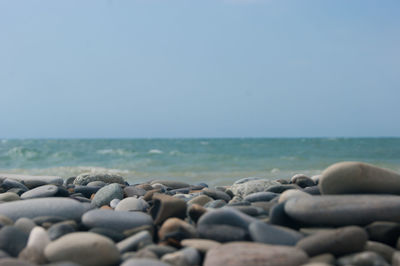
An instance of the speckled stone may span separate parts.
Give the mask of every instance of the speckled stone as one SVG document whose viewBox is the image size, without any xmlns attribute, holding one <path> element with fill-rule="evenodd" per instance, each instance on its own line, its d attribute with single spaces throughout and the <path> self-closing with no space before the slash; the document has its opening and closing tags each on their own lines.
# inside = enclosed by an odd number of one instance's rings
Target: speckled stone
<svg viewBox="0 0 400 266">
<path fill-rule="evenodd" d="M 119 184 L 115 183 L 113 183 L 103 187 L 97 191 L 92 201 L 93 204 L 99 207 L 109 204 L 111 200 L 116 199 L 123 199 L 123 191 Z"/>
<path fill-rule="evenodd" d="M 74 183 L 76 185 L 86 185 L 91 182 L 96 181 L 102 181 L 105 183 L 110 183 L 108 184 L 115 183 L 124 184 L 125 182 L 123 177 L 119 175 L 115 174 L 105 173 L 84 173 L 82 174 L 81 174 L 75 178 Z"/>
</svg>

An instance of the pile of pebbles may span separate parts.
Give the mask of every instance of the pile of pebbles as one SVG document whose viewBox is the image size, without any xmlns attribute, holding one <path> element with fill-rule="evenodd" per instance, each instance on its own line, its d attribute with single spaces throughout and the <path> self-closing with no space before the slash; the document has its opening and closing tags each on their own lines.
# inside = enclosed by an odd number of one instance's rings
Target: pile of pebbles
<svg viewBox="0 0 400 266">
<path fill-rule="evenodd" d="M 259 265 L 284 266 L 298 265 L 317 266 L 338 265 L 369 266 L 400 265 L 400 174 L 361 162 L 341 162 L 328 167 L 321 175 L 310 177 L 298 174 L 289 179 L 271 180 L 256 178 L 243 178 L 228 186 L 210 188 L 204 183 L 192 185 L 178 181 L 158 180 L 137 184 L 128 184 L 122 176 L 100 173 L 84 174 L 66 179 L 48 176 L 27 176 L 0 174 L 0 265 L 58 265 L 63 266 L 84 265 L 163 266 L 170 265 L 243 266 Z"/>
</svg>

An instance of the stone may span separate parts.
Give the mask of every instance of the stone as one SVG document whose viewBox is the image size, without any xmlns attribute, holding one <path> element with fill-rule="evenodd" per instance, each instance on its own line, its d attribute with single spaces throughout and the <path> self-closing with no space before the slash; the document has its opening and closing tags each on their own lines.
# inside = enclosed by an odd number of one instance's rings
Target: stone
<svg viewBox="0 0 400 266">
<path fill-rule="evenodd" d="M 27 245 L 19 254 L 19 258 L 34 263 L 39 264 L 43 264 L 46 262 L 46 258 L 44 255 L 44 250 L 46 246 L 50 243 L 50 240 L 46 231 L 41 227 L 36 227 L 34 228 L 33 228 L 29 236 L 28 240 Z"/>
<path fill-rule="evenodd" d="M 205 225 L 228 225 L 242 228 L 247 232 L 249 224 L 253 222 L 258 220 L 241 212 L 231 207 L 225 207 L 219 209 L 213 210 L 206 213 L 200 218 L 198 222 L 198 226 Z"/>
<path fill-rule="evenodd" d="M 196 239 L 192 238 L 194 239 L 185 239 L 181 241 L 181 245 L 184 247 L 191 247 L 197 249 L 198 251 L 202 253 L 206 253 L 209 250 L 221 245 L 222 244 L 218 242 L 213 240 L 205 239 Z"/>
<path fill-rule="evenodd" d="M 172 265 L 181 266 L 183 266 L 200 265 L 201 261 L 201 258 L 199 253 L 196 249 L 189 247 L 187 247 L 173 253 L 169 253 L 163 256 L 161 260 Z"/>
<path fill-rule="evenodd" d="M 58 187 L 54 185 L 43 185 L 27 191 L 21 195 L 21 199 L 41 198 L 48 197 L 53 197 L 57 195 L 58 191 Z"/>
<path fill-rule="evenodd" d="M 12 258 L 3 258 L 1 259 L 0 260 L 0 265 L 3 266 L 37 266 L 37 264 L 34 264 L 20 259 Z"/>
<path fill-rule="evenodd" d="M 268 214 L 261 208 L 253 206 L 238 205 L 234 206 L 230 205 L 229 207 L 231 207 L 247 215 L 255 217 L 256 216 L 262 215 L 264 214 Z"/>
<path fill-rule="evenodd" d="M 269 211 L 269 222 L 272 224 L 279 225 L 283 226 L 298 229 L 301 225 L 302 224 L 298 222 L 293 219 L 289 216 L 287 214 L 285 210 L 285 208 L 286 202 L 282 202 L 272 206 Z"/>
<path fill-rule="evenodd" d="M 145 258 L 135 258 L 133 259 L 129 259 L 120 265 L 123 266 L 171 266 L 170 264 L 159 261 L 160 260 Z"/>
<path fill-rule="evenodd" d="M 119 251 L 111 240 L 107 238 L 97 234 L 86 232 L 80 232 L 78 233 L 70 233 L 52 242 L 46 247 L 44 252 L 46 257 L 50 262 L 69 261 L 84 265 L 92 266 L 101 265 L 112 265 L 118 263 L 120 258 Z"/>
<path fill-rule="evenodd" d="M 151 185 L 156 184 L 161 184 L 172 189 L 178 189 L 183 188 L 190 187 L 190 185 L 186 183 L 177 181 L 161 180 L 155 180 L 150 183 Z"/>
<path fill-rule="evenodd" d="M 302 189 L 298 186 L 293 184 L 280 184 L 278 185 L 271 186 L 265 191 L 269 192 L 278 193 L 282 193 L 287 190 L 297 190 Z"/>
<path fill-rule="evenodd" d="M 170 253 L 172 253 L 178 250 L 174 247 L 167 245 L 158 245 L 152 244 L 147 246 L 143 249 L 147 249 L 149 250 L 155 254 L 160 258 L 164 255 Z"/>
<path fill-rule="evenodd" d="M 129 251 L 140 249 L 144 247 L 153 243 L 152 241 L 152 237 L 148 231 L 141 231 L 141 232 L 134 234 L 134 235 L 127 238 L 116 244 L 117 247 L 120 253 L 123 253 Z"/>
<path fill-rule="evenodd" d="M 397 240 L 400 236 L 400 223 L 391 222 L 377 221 L 379 222 L 374 222 L 365 227 L 365 228 L 368 233 L 370 241 L 371 240 L 381 242 L 391 246 L 395 246 L 397 242 Z"/>
<path fill-rule="evenodd" d="M 214 189 L 206 188 L 205 187 L 202 191 L 203 194 L 208 196 L 216 200 L 223 200 L 227 202 L 229 202 L 231 199 L 231 197 L 226 193 L 222 191 Z"/>
<path fill-rule="evenodd" d="M 366 251 L 354 254 L 339 258 L 336 262 L 338 266 L 350 266 L 348 265 L 355 266 L 389 266 L 389 264 L 380 256 L 377 253 L 369 251 Z"/>
<path fill-rule="evenodd" d="M 143 248 L 135 252 L 136 251 L 131 251 L 125 252 L 123 253 L 121 259 L 124 261 L 133 258 L 141 258 L 158 259 L 158 256 L 153 252 L 147 249 Z"/>
<path fill-rule="evenodd" d="M 335 260 L 335 258 L 332 254 L 328 253 L 323 253 L 325 254 L 322 254 L 312 257 L 309 259 L 309 263 L 322 263 L 330 265 L 335 265 L 336 258 Z"/>
<path fill-rule="evenodd" d="M 97 227 L 96 227 L 91 229 L 90 228 L 89 232 L 96 233 L 107 237 L 111 239 L 115 242 L 119 242 L 123 240 L 126 236 L 121 232 L 119 232 L 115 230 L 105 228 Z"/>
<path fill-rule="evenodd" d="M 297 243 L 296 247 L 300 248 L 306 252 L 310 256 L 314 256 L 325 253 L 330 253 L 336 256 L 340 256 L 361 251 L 362 251 L 367 241 L 368 236 L 365 230 L 360 227 L 354 226 L 346 226 L 333 231 L 323 231 L 309 236 L 302 239 Z"/>
<path fill-rule="evenodd" d="M 0 249 L 4 251 L 10 255 L 14 257 L 18 256 L 18 255 L 26 245 L 28 238 L 28 234 L 22 231 L 14 226 L 4 226 L 0 231 Z"/>
<path fill-rule="evenodd" d="M 13 225 L 14 221 L 13 223 L 13 220 L 12 220 L 6 216 L 0 214 L 0 229 L 2 226 L 9 225 Z"/>
<path fill-rule="evenodd" d="M 203 266 L 213 266 L 217 265 L 232 266 L 241 266 L 245 265 L 260 266 L 298 266 L 307 262 L 308 256 L 301 250 L 292 247 L 280 246 L 276 246 L 258 243 L 244 242 L 238 242 L 234 243 L 227 243 L 211 249 L 207 252 Z"/>
<path fill-rule="evenodd" d="M 116 211 L 145 211 L 149 206 L 149 204 L 145 201 L 143 199 L 139 199 L 131 197 L 127 198 L 126 198 L 120 201 L 115 208 Z"/>
<path fill-rule="evenodd" d="M 327 196 L 315 196 L 299 199 L 293 198 L 288 200 L 285 204 L 284 209 L 288 216 L 297 221 L 308 225 L 327 226 L 362 225 L 365 225 L 377 221 L 385 221 L 400 222 L 400 216 L 396 214 L 400 213 L 400 197 L 389 195 L 329 195 Z"/>
<path fill-rule="evenodd" d="M 110 201 L 110 207 L 113 209 L 115 209 L 118 204 L 121 200 L 119 199 L 114 199 Z"/>
<path fill-rule="evenodd" d="M 309 177 L 303 174 L 295 174 L 291 179 L 291 183 L 295 184 L 302 188 L 304 188 L 314 186 L 316 185 L 314 181 Z"/>
<path fill-rule="evenodd" d="M 124 178 L 121 176 L 116 174 L 104 173 L 85 173 L 78 175 L 75 179 L 73 183 L 75 185 L 80 185 L 85 186 L 89 183 L 95 181 L 102 181 L 105 183 L 111 184 L 112 183 L 125 184 Z"/>
<path fill-rule="evenodd" d="M 153 195 L 153 205 L 150 209 L 149 212 L 153 218 L 156 225 L 162 224 L 165 220 L 171 217 L 184 218 L 186 217 L 186 201 L 166 195 L 157 193 Z"/>
<path fill-rule="evenodd" d="M 240 241 L 245 241 L 249 240 L 248 231 L 240 227 L 224 224 L 208 224 L 204 225 L 198 225 L 197 230 L 199 237 L 223 243 L 227 242 Z"/>
<path fill-rule="evenodd" d="M 400 266 L 400 251 L 396 251 L 393 255 L 392 260 L 392 262 L 391 260 L 393 266 Z"/>
<path fill-rule="evenodd" d="M 0 204 L 0 214 L 8 217 L 15 221 L 19 218 L 24 217 L 29 218 L 33 218 L 41 216 L 48 216 L 53 215 L 62 217 L 66 219 L 79 220 L 84 212 L 88 209 L 88 206 L 78 202 L 72 199 L 64 198 L 40 198 L 34 199 L 15 201 Z"/>
<path fill-rule="evenodd" d="M 187 202 L 189 205 L 193 204 L 197 204 L 201 206 L 203 206 L 209 202 L 213 200 L 212 198 L 206 195 L 200 195 L 198 196 L 197 196 L 191 199 Z"/>
<path fill-rule="evenodd" d="M 13 201 L 20 200 L 20 196 L 16 193 L 12 192 L 3 192 L 5 193 L 0 193 L 0 202 L 8 202 Z"/>
<path fill-rule="evenodd" d="M 17 220 L 14 225 L 16 227 L 22 231 L 28 234 L 30 234 L 31 230 L 36 226 L 36 223 L 33 222 L 33 220 L 28 218 L 22 217 Z"/>
<path fill-rule="evenodd" d="M 180 219 L 176 218 L 168 218 L 162 225 L 158 233 L 159 238 L 161 241 L 169 239 L 173 239 L 179 241 L 183 239 L 189 238 L 193 238 L 197 236 L 196 228 L 188 223 Z"/>
<path fill-rule="evenodd" d="M 297 242 L 303 238 L 303 235 L 294 230 L 287 228 L 279 226 L 267 224 L 263 222 L 259 221 L 254 221 L 249 226 L 249 232 L 251 237 L 254 242 L 258 242 L 266 244 L 277 245 L 281 245 L 294 246 Z"/>
<path fill-rule="evenodd" d="M 321 194 L 357 194 L 355 193 L 372 194 L 400 194 L 400 174 L 393 171 L 377 167 L 369 164 L 358 162 L 342 162 L 332 165 L 323 171 L 319 184 Z"/>
<path fill-rule="evenodd" d="M 100 227 L 111 229 L 116 231 L 121 232 L 125 230 L 131 229 L 145 225 L 152 225 L 153 221 L 151 217 L 147 214 L 140 212 L 127 212 L 108 210 L 96 209 L 85 213 L 82 217 L 82 223 L 89 228 Z"/>
<path fill-rule="evenodd" d="M 289 199 L 292 198 L 310 197 L 312 197 L 311 195 L 300 190 L 294 189 L 290 189 L 285 191 L 279 196 L 279 200 L 278 201 L 279 203 L 284 202 Z"/>
<path fill-rule="evenodd" d="M 88 183 L 86 186 L 93 187 L 102 187 L 108 184 L 102 181 L 98 180 L 97 181 L 93 181 Z"/>
<path fill-rule="evenodd" d="M 83 196 L 87 198 L 91 198 L 93 194 L 95 194 L 101 187 L 98 186 L 98 187 L 79 186 L 75 186 L 74 191 L 75 193 L 79 193 L 83 195 Z"/>
<path fill-rule="evenodd" d="M 205 208 L 220 208 L 225 206 L 226 205 L 226 201 L 222 200 L 214 200 L 209 202 L 204 205 Z"/>
<path fill-rule="evenodd" d="M 278 196 L 279 194 L 271 192 L 255 192 L 257 193 L 253 193 L 246 196 L 244 198 L 245 201 L 254 202 L 265 201 L 269 201 Z"/>
<path fill-rule="evenodd" d="M 9 190 L 15 188 L 21 189 L 23 191 L 28 191 L 29 189 L 22 183 L 18 181 L 11 179 L 6 179 L 2 182 L 1 187 L 7 190 Z"/>
<path fill-rule="evenodd" d="M 238 195 L 242 197 L 244 197 L 250 194 L 257 192 L 267 191 L 268 188 L 274 185 L 280 185 L 280 183 L 272 180 L 264 179 L 257 179 L 255 180 L 251 180 L 245 181 L 238 183 L 235 182 L 230 188 L 234 195 Z"/>
<path fill-rule="evenodd" d="M 92 202 L 95 206 L 100 207 L 104 205 L 108 205 L 112 199 L 123 199 L 123 191 L 119 184 L 115 183 L 113 183 L 103 187 L 97 191 L 92 201 Z"/>
<path fill-rule="evenodd" d="M 367 241 L 367 242 L 364 248 L 365 251 L 370 251 L 374 252 L 378 254 L 386 260 L 386 262 L 391 263 L 392 258 L 396 249 L 382 243 L 377 242 L 373 241 Z"/>
<path fill-rule="evenodd" d="M 197 222 L 201 216 L 207 212 L 207 209 L 200 205 L 196 204 L 192 204 L 188 209 L 187 212 L 188 215 L 193 222 L 197 223 Z"/>
<path fill-rule="evenodd" d="M 72 225 L 64 223 L 58 223 L 53 225 L 47 230 L 50 239 L 53 241 L 69 233 L 75 232 L 76 231 L 74 227 Z"/>
<path fill-rule="evenodd" d="M 307 187 L 303 189 L 303 192 L 307 193 L 311 195 L 321 195 L 320 190 L 318 185 L 314 185 L 316 186 Z"/>
<path fill-rule="evenodd" d="M 128 186 L 123 189 L 124 190 L 124 194 L 128 197 L 138 197 L 143 196 L 145 195 L 147 191 L 145 189 L 135 186 Z"/>
<path fill-rule="evenodd" d="M 56 176 L 35 176 L 29 175 L 9 174 L 0 174 L 0 179 L 11 179 L 15 180 L 19 182 L 23 182 L 28 188 L 34 188 L 34 187 L 46 184 L 62 185 L 64 180 L 60 177 Z"/>
</svg>

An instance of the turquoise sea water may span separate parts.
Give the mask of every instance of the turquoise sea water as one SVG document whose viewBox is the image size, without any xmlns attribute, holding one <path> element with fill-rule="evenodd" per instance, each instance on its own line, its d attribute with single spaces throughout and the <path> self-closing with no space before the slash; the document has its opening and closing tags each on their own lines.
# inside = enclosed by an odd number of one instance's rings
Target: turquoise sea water
<svg viewBox="0 0 400 266">
<path fill-rule="evenodd" d="M 309 175 L 319 174 L 324 168 L 336 162 L 347 160 L 368 162 L 400 172 L 400 138 L 309 138 L 275 139 L 88 139 L 60 140 L 56 139 L 40 140 L 0 140 L 0 172 L 12 173 L 57 175 L 67 177 L 90 171 L 108 171 L 120 174 L 132 182 L 163 178 L 167 179 L 182 180 L 193 183 L 200 182 L 205 182 L 211 185 L 230 184 L 239 178 L 251 176 L 270 178 L 287 178 L 297 173 L 303 173 Z"/>
</svg>

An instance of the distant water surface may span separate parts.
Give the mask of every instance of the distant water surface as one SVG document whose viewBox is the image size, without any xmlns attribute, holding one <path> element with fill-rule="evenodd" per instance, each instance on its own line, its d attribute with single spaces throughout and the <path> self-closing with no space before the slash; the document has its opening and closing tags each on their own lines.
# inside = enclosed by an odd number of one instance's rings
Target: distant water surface
<svg viewBox="0 0 400 266">
<path fill-rule="evenodd" d="M 230 184 L 239 178 L 251 176 L 269 178 L 288 178 L 297 173 L 312 175 L 318 174 L 329 165 L 343 160 L 361 161 L 400 171 L 400 138 L 341 138 L 247 139 L 242 139 L 84 139 L 0 140 L 0 172 L 28 174 L 35 174 L 58 175 L 64 177 L 74 176 L 84 172 L 97 171 L 107 171 L 120 174 L 131 182 L 139 182 L 154 179 L 169 179 L 186 181 L 192 183 L 205 182 L 211 185 L 219 185 Z"/>
</svg>

